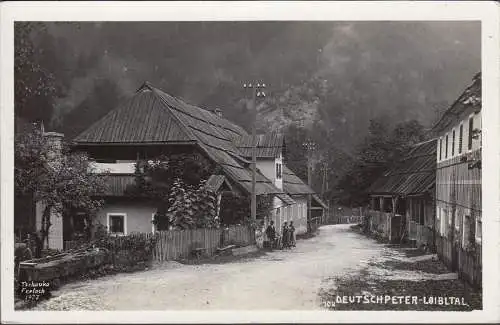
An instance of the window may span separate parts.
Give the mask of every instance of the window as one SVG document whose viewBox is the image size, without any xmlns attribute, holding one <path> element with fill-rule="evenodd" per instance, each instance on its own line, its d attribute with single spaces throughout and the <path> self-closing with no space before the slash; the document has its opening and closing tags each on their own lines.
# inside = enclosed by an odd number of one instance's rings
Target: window
<svg viewBox="0 0 500 325">
<path fill-rule="evenodd" d="M 383 207 L 384 212 L 385 212 L 389 213 L 393 211 L 392 202 L 392 198 L 384 198 Z"/>
<path fill-rule="evenodd" d="M 107 222 L 108 230 L 111 234 L 126 235 L 126 214 L 118 213 L 109 213 L 107 216 Z"/>
<path fill-rule="evenodd" d="M 442 160 L 442 138 L 440 138 L 439 145 L 439 160 Z"/>
<path fill-rule="evenodd" d="M 282 165 L 281 163 L 277 163 L 276 166 L 276 179 L 282 179 Z"/>
<path fill-rule="evenodd" d="M 463 124 L 461 124 L 459 130 L 459 136 L 458 149 L 458 153 L 460 154 L 462 153 L 463 137 Z"/>
<path fill-rule="evenodd" d="M 470 117 L 469 120 L 468 138 L 468 150 L 472 150 L 473 131 L 474 124 L 473 119 L 473 118 L 474 117 Z"/>
<path fill-rule="evenodd" d="M 444 210 L 441 208 L 439 208 L 440 220 L 441 220 L 440 227 L 440 234 L 443 235 L 445 234 L 446 220 L 446 216 Z"/>
<path fill-rule="evenodd" d="M 481 242 L 482 238 L 482 221 L 478 218 L 476 217 L 475 234 L 476 241 Z"/>
<path fill-rule="evenodd" d="M 470 228 L 470 215 L 465 215 L 463 219 L 463 232 L 462 246 L 465 247 L 467 246 L 469 242 Z"/>
<path fill-rule="evenodd" d="M 448 140 L 448 135 L 446 135 L 445 142 L 445 158 L 449 157 L 448 156 L 448 143 L 449 145 Z"/>
<path fill-rule="evenodd" d="M 455 134 L 456 136 L 455 130 L 453 130 L 452 135 L 452 145 L 451 156 L 453 157 L 455 154 Z"/>
</svg>

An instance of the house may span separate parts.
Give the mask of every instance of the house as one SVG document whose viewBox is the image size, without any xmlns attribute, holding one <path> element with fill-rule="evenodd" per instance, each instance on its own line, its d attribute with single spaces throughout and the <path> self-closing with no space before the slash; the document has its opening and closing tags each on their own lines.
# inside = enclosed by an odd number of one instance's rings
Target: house
<svg viewBox="0 0 500 325">
<path fill-rule="evenodd" d="M 180 153 L 191 153 L 207 159 L 219 167 L 220 172 L 211 176 L 205 185 L 217 193 L 220 201 L 220 191 L 229 191 L 241 195 L 250 196 L 252 183 L 251 164 L 246 144 L 250 136 L 244 129 L 223 118 L 219 111 L 212 112 L 186 103 L 145 82 L 132 96 L 76 137 L 73 141 L 72 150 L 85 152 L 95 161 L 90 172 L 101 173 L 106 172 L 107 191 L 105 195 L 105 204 L 91 224 L 102 224 L 110 233 L 121 234 L 155 231 L 151 220 L 156 212 L 156 204 L 147 198 L 131 198 L 127 190 L 135 184 L 134 174 L 136 161 L 140 159 L 150 160 L 161 155 Z M 294 220 L 297 225 L 298 233 L 306 232 L 307 212 L 302 204 L 291 197 L 299 194 L 295 192 L 287 194 L 288 185 L 298 181 L 292 172 L 283 175 L 282 137 L 276 136 L 273 147 L 268 150 L 260 146 L 256 182 L 256 196 L 269 195 L 273 197 L 273 217 L 278 225 L 285 220 Z M 62 249 L 63 241 L 71 240 L 71 235 L 80 229 L 85 227 L 88 219 L 83 215 L 61 217 L 63 225 L 55 225 L 52 247 Z M 312 194 L 314 192 L 302 182 L 300 186 L 308 189 L 302 189 L 300 194 L 307 192 Z M 265 135 L 259 137 L 266 143 L 273 137 Z M 262 220 L 267 224 L 268 220 Z"/>
<path fill-rule="evenodd" d="M 371 200 L 370 221 L 371 230 L 380 232 L 385 237 L 392 241 L 406 239 L 418 246 L 424 245 L 433 246 L 433 238 L 435 214 L 435 204 L 436 152 L 436 138 L 413 145 L 397 163 L 373 183 L 369 190 Z"/>
<path fill-rule="evenodd" d="M 436 187 L 436 216 L 437 246 L 438 254 L 453 271 L 457 271 L 471 282 L 475 284 L 480 283 L 481 273 L 482 220 L 481 195 L 481 109 L 482 105 L 481 96 L 481 74 L 477 73 L 473 81 L 443 115 L 433 128 L 438 138 L 438 143 L 436 151 L 437 158 Z"/>
<path fill-rule="evenodd" d="M 283 223 L 293 221 L 298 235 L 305 234 L 308 230 L 308 207 L 307 203 L 309 194 L 311 197 L 311 214 L 312 218 L 321 217 L 327 208 L 327 206 L 311 188 L 307 185 L 286 166 L 283 160 L 284 144 L 284 135 L 274 132 L 256 136 L 256 148 L 257 168 L 268 178 L 274 181 L 275 186 L 290 196 L 293 200 L 286 202 L 286 200 L 280 200 L 286 204 L 280 204 L 277 197 L 274 199 L 273 210 L 274 221 L 277 229 L 281 229 Z M 235 143 L 243 156 L 250 159 L 252 155 L 252 136 L 242 136 Z"/>
</svg>

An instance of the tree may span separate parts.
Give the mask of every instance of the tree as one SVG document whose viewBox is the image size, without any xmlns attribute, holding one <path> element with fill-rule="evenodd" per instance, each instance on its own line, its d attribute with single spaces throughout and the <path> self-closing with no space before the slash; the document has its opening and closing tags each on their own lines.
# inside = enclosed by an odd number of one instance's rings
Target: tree
<svg viewBox="0 0 500 325">
<path fill-rule="evenodd" d="M 169 223 L 180 229 L 205 228 L 218 227 L 219 223 L 216 211 L 216 199 L 214 194 L 205 189 L 205 181 L 201 181 L 197 186 L 185 184 L 182 179 L 176 178 L 174 182 L 169 194 L 168 201 L 170 205 L 167 211 L 166 215 L 169 219 Z"/>
<path fill-rule="evenodd" d="M 29 128 L 15 137 L 15 191 L 16 195 L 32 194 L 35 202 L 43 203 L 44 208 L 40 227 L 42 243 L 47 239 L 51 223 L 51 215 L 55 213 L 63 216 L 72 211 L 80 211 L 86 213 L 90 218 L 101 207 L 103 202 L 98 197 L 104 194 L 105 188 L 104 177 L 89 173 L 89 160 L 86 155 L 79 153 L 71 153 L 63 146 L 60 152 L 56 152 L 42 132 L 34 128 Z"/>
<path fill-rule="evenodd" d="M 153 221 L 158 230 L 168 230 L 170 226 L 182 229 L 205 227 L 214 227 L 218 225 L 216 209 L 216 199 L 213 193 L 208 192 L 205 188 L 205 183 L 211 174 L 221 172 L 211 162 L 202 156 L 195 153 L 179 153 L 181 154 L 163 155 L 151 161 L 137 161 L 135 175 L 136 180 L 134 186 L 127 190 L 127 194 L 135 197 L 153 199 L 157 204 L 157 213 Z"/>
<path fill-rule="evenodd" d="M 42 34 L 46 33 L 45 24 L 30 22 L 16 22 L 14 29 L 14 52 L 15 102 L 15 115 L 26 118 L 30 121 L 39 120 L 49 121 L 52 113 L 52 98 L 56 93 L 55 81 L 52 73 L 43 68 L 40 63 L 40 58 L 42 54 L 40 49 L 34 45 L 33 40 L 35 34 Z"/>
<path fill-rule="evenodd" d="M 337 187 L 342 193 L 341 201 L 345 204 L 352 205 L 362 205 L 366 203 L 368 198 L 368 189 L 373 182 L 387 169 L 391 167 L 408 149 L 412 145 L 425 140 L 425 135 L 423 126 L 417 121 L 413 120 L 396 124 L 392 132 L 386 122 L 388 118 L 380 117 L 370 121 L 369 132 L 365 139 L 364 143 L 359 148 L 354 163 L 350 169 L 346 174 L 339 182 Z"/>
</svg>

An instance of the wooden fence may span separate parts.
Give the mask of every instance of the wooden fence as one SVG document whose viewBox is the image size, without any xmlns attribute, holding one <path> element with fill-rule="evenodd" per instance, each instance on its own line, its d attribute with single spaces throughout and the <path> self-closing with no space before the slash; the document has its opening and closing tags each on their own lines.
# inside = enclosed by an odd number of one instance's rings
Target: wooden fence
<svg viewBox="0 0 500 325">
<path fill-rule="evenodd" d="M 156 237 L 156 244 L 153 250 L 153 260 L 158 261 L 174 260 L 181 258 L 188 258 L 194 249 L 202 249 L 204 254 L 210 256 L 214 254 L 218 248 L 229 245 L 246 246 L 255 244 L 255 232 L 250 227 L 244 226 L 231 226 L 223 228 L 211 228 L 197 229 L 181 230 L 159 231 L 155 233 L 136 233 L 122 237 L 124 241 L 126 237 L 142 237 L 146 239 Z M 64 243 L 66 250 L 72 249 L 78 246 L 79 242 L 72 242 L 68 241 Z M 120 245 L 121 237 L 116 238 L 116 245 Z"/>
<path fill-rule="evenodd" d="M 358 224 L 362 223 L 363 219 L 363 216 L 359 216 L 353 215 L 355 216 L 330 216 L 328 224 Z"/>
<path fill-rule="evenodd" d="M 185 230 L 162 231 L 155 234 L 157 241 L 153 254 L 153 259 L 157 261 L 163 261 L 189 257 L 193 250 L 198 248 L 203 249 L 204 254 L 212 257 L 218 248 L 228 245 L 246 246 L 255 244 L 255 232 L 250 227 L 244 226 L 231 226 L 226 228 L 197 229 Z M 153 236 L 151 233 L 147 236 Z"/>
<path fill-rule="evenodd" d="M 467 251 L 460 247 L 453 247 L 453 245 L 449 239 L 442 236 L 436 235 L 436 250 L 439 257 L 446 265 L 449 268 L 453 271 L 458 272 L 460 278 L 466 281 L 475 288 L 482 288 L 482 250 L 480 245 L 475 251 Z"/>
</svg>

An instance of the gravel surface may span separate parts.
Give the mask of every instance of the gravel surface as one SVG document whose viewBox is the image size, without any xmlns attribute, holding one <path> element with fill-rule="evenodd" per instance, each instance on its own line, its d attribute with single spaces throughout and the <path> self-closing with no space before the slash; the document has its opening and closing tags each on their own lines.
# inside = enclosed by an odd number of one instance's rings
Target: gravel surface
<svg viewBox="0 0 500 325">
<path fill-rule="evenodd" d="M 148 271 L 108 276 L 94 280 L 84 281 L 66 285 L 54 293 L 55 297 L 36 305 L 35 310 L 202 310 L 210 309 L 221 310 L 247 309 L 302 310 L 324 309 L 319 294 L 321 287 L 325 285 L 325 279 L 334 276 L 342 277 L 361 270 L 373 259 L 382 255 L 385 248 L 374 241 L 349 230 L 350 225 L 332 225 L 322 227 L 316 237 L 298 241 L 295 249 L 284 251 L 277 251 L 220 264 L 187 265 L 175 262 L 165 263 Z"/>
<path fill-rule="evenodd" d="M 419 250 L 378 243 L 372 244 L 382 248 L 382 253 L 371 260 L 360 270 L 344 276 L 335 276 L 324 281 L 324 287 L 320 294 L 324 306 L 331 310 L 414 310 L 437 311 L 469 311 L 482 309 L 482 297 L 481 292 L 475 291 L 458 279 L 456 273 L 452 273 L 434 256 Z M 361 300 L 366 297 L 385 297 L 410 297 L 410 303 L 393 303 L 391 299 L 386 303 L 367 301 Z M 355 297 L 356 301 L 341 301 L 345 297 Z M 416 303 L 412 302 L 412 297 L 417 298 Z"/>
</svg>

